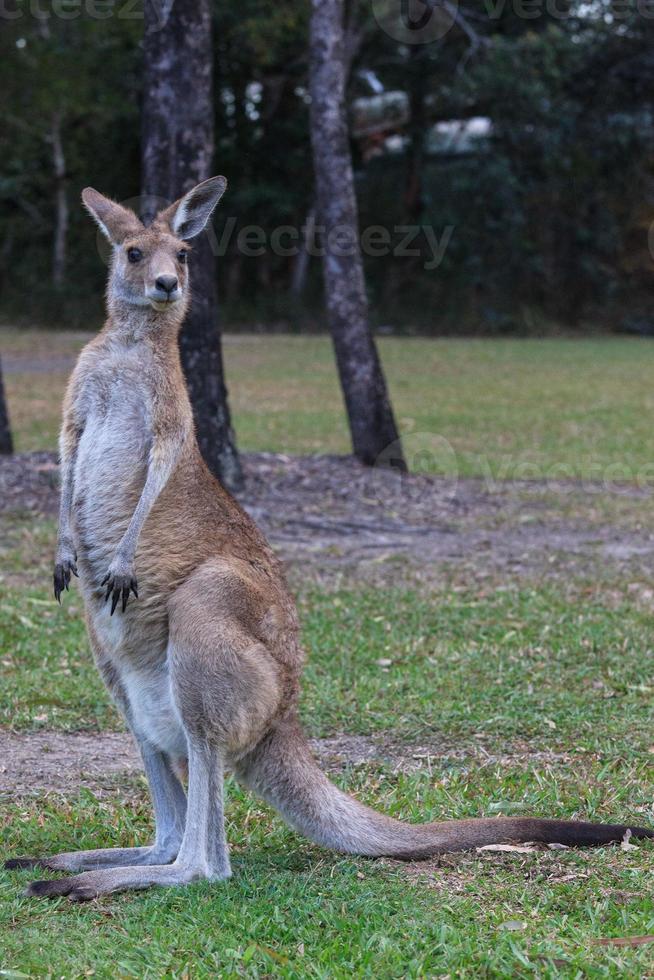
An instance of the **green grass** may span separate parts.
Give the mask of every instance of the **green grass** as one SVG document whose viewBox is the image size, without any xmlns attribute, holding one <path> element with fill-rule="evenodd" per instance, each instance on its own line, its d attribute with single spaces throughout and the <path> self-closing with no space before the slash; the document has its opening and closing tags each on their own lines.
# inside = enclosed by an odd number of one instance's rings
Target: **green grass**
<svg viewBox="0 0 654 980">
<path fill-rule="evenodd" d="M 235 877 L 227 884 L 108 898 L 87 909 L 21 899 L 18 886 L 29 874 L 0 876 L 3 968 L 32 975 L 168 977 L 255 976 L 305 977 L 542 976 L 642 976 L 652 951 L 597 945 L 596 939 L 654 933 L 653 847 L 644 843 L 639 850 L 460 856 L 424 867 L 338 858 L 300 840 L 264 807 L 230 783 L 228 816 Z M 347 770 L 337 781 L 361 798 L 398 817 L 414 821 L 499 813 L 530 813 L 650 822 L 654 782 L 651 764 L 651 678 L 642 671 L 651 638 L 651 615 L 589 591 L 540 589 L 420 596 L 408 591 L 306 592 L 300 604 L 311 654 L 303 702 L 303 719 L 311 735 L 376 732 L 447 749 L 422 772 L 403 774 L 373 762 Z M 0 708 L 2 720 L 19 728 L 85 728 L 117 724 L 87 653 L 74 592 L 62 610 L 31 585 L 26 596 L 8 589 L 0 611 L 5 652 Z M 46 852 L 95 845 L 127 845 L 147 839 L 152 827 L 143 785 L 137 780 L 132 798 L 118 792 L 9 804 L 1 821 L 6 853 Z"/>
<path fill-rule="evenodd" d="M 375 763 L 347 770 L 338 781 L 370 803 L 407 820 L 524 812 L 649 822 L 654 788 L 651 763 L 652 687 L 646 665 L 651 655 L 652 615 L 628 600 L 624 582 L 602 587 L 571 583 L 518 589 L 453 590 L 431 595 L 405 590 L 304 589 L 299 604 L 310 656 L 301 711 L 310 734 L 371 733 L 443 749 L 424 772 L 402 775 Z M 338 858 L 304 843 L 259 804 L 230 785 L 229 816 L 235 875 L 230 884 L 110 898 L 88 909 L 21 899 L 18 884 L 29 876 L 1 876 L 2 968 L 31 975 L 168 977 L 251 976 L 642 976 L 649 961 L 647 949 L 595 946 L 595 939 L 654 932 L 650 845 L 633 851 L 461 857 L 409 873 L 399 865 Z M 58 608 L 45 589 L 55 523 L 16 516 L 4 542 L 0 629 L 1 662 L 0 723 L 20 730 L 117 728 L 120 724 L 92 664 L 81 620 L 81 604 L 75 588 Z M 150 813 L 140 782 L 134 799 L 106 792 L 7 805 L 1 823 L 6 853 L 48 852 L 97 844 L 127 844 L 148 838 Z"/>
<path fill-rule="evenodd" d="M 372 589 L 344 580 L 340 589 L 303 585 L 300 609 L 309 656 L 301 713 L 310 735 L 371 734 L 396 744 L 431 746 L 440 751 L 418 772 L 403 773 L 373 762 L 346 768 L 336 780 L 366 802 L 412 821 L 486 814 L 530 813 L 651 823 L 653 794 L 652 604 L 638 599 L 608 567 L 600 580 L 480 586 L 459 573 L 456 587 L 432 593 L 404 588 Z M 600 940 L 654 935 L 653 845 L 641 844 L 638 849 L 462 855 L 414 866 L 337 857 L 303 841 L 230 781 L 228 787 L 228 817 L 234 876 L 229 883 L 109 897 L 88 906 L 23 899 L 19 890 L 35 873 L 0 874 L 0 977 L 200 978 L 227 977 L 571 977 L 643 977 L 651 974 L 654 948 L 602 945 Z M 455 448 L 459 472 L 498 476 L 552 475 L 552 465 L 569 464 L 569 475 L 600 476 L 618 462 L 629 468 L 608 475 L 634 477 L 654 458 L 650 350 L 646 342 L 607 339 L 594 341 L 453 341 L 383 340 L 382 350 L 400 423 L 407 433 L 444 433 Z M 59 609 L 48 592 L 55 522 L 13 513 L 0 527 L 0 725 L 24 732 L 45 729 L 103 731 L 121 725 L 92 664 L 75 587 Z M 230 337 L 225 348 L 237 428 L 243 448 L 296 452 L 348 450 L 347 435 L 329 344 L 322 338 Z M 103 791 L 5 801 L 0 817 L 4 853 L 45 853 L 77 847 L 145 842 L 153 829 L 144 783 L 133 778 L 103 781 Z M 52 448 L 65 371 L 40 373 L 33 369 L 6 376 L 18 448 Z M 549 493 L 542 504 L 563 516 L 574 506 L 576 520 L 650 528 L 650 503 L 606 496 L 587 505 Z M 40 360 L 73 354 L 81 337 L 3 331 L 2 349 Z M 409 451 L 425 444 L 408 436 Z"/>
<path fill-rule="evenodd" d="M 312 654 L 306 674 L 303 715 L 310 734 L 321 736 L 341 731 L 352 734 L 390 731 L 406 741 L 480 737 L 491 747 L 524 738 L 556 750 L 574 745 L 576 753 L 599 752 L 630 758 L 646 752 L 652 740 L 652 682 L 644 666 L 651 657 L 652 615 L 626 602 L 607 605 L 601 593 L 595 597 L 584 591 L 563 595 L 554 587 L 494 591 L 488 594 L 460 593 L 422 596 L 408 590 L 307 591 L 300 604 L 306 645 Z M 6 592 L 0 607 L 4 654 L 0 698 L 0 724 L 23 728 L 95 729 L 119 725 L 89 655 L 77 592 L 65 596 L 62 609 L 41 590 L 32 588 L 23 593 Z"/>
<path fill-rule="evenodd" d="M 551 852 L 457 856 L 419 867 L 337 857 L 305 843 L 229 782 L 228 831 L 232 844 L 234 877 L 227 883 L 110 897 L 90 906 L 72 906 L 65 900 L 37 902 L 19 897 L 18 886 L 32 876 L 0 873 L 2 968 L 33 976 L 162 977 L 362 977 L 381 978 L 437 976 L 638 977 L 648 973 L 652 950 L 597 945 L 598 940 L 651 934 L 654 930 L 654 898 L 651 875 L 652 845 L 642 844 L 637 851 Z M 122 846 L 147 839 L 151 826 L 141 790 L 125 802 L 117 793 L 99 799 L 88 793 L 64 802 L 57 799 L 8 807 L 2 819 L 3 837 L 10 852 L 92 846 L 99 841 Z M 382 800 L 386 808 L 407 817 L 491 809 L 502 773 L 478 770 L 453 780 L 437 775 L 399 776 L 369 769 L 344 781 L 365 800 Z M 507 787 L 525 806 L 562 810 L 561 787 L 536 769 Z M 614 776 L 629 794 L 648 774 L 623 767 Z M 567 789 L 567 804 L 574 807 L 575 779 Z"/>
<path fill-rule="evenodd" d="M 651 378 L 654 367 L 654 348 L 648 340 L 624 338 L 537 340 L 431 340 L 415 338 L 381 338 L 379 343 L 397 417 L 413 467 L 426 466 L 449 473 L 510 478 L 578 477 L 616 480 L 653 478 L 654 430 L 650 424 L 654 403 Z M 234 335 L 225 337 L 226 370 L 238 442 L 243 449 L 300 453 L 349 452 L 348 434 L 330 341 L 323 337 L 247 336 Z M 6 375 L 8 395 L 19 450 L 53 448 L 65 372 L 38 373 L 24 360 L 27 369 Z M 80 347 L 81 335 L 3 329 L 0 333 L 0 350 L 37 358 L 46 365 L 53 355 L 60 358 Z M 452 448 L 453 456 L 436 441 L 441 436 Z"/>
</svg>

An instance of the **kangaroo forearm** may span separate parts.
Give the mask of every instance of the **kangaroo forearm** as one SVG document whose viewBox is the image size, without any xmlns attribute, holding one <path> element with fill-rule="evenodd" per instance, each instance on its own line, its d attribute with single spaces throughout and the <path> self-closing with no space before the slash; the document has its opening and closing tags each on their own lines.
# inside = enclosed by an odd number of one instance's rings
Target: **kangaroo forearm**
<svg viewBox="0 0 654 980">
<path fill-rule="evenodd" d="M 134 557 L 143 525 L 167 481 L 162 474 L 154 473 L 150 470 L 141 496 L 125 533 L 118 547 L 118 553 L 125 559 L 131 561 Z"/>
<path fill-rule="evenodd" d="M 58 535 L 58 546 L 72 546 L 72 529 L 71 524 L 72 506 L 74 491 L 74 473 L 79 437 L 79 432 L 69 424 L 63 430 L 61 440 L 61 486 Z"/>
<path fill-rule="evenodd" d="M 139 500 L 126 531 L 118 547 L 118 553 L 124 560 L 132 561 L 136 552 L 141 531 L 149 514 L 168 481 L 179 459 L 185 441 L 183 435 L 180 439 L 162 446 L 157 446 L 152 455 L 145 484 Z"/>
<path fill-rule="evenodd" d="M 59 515 L 58 538 L 59 543 L 72 540 L 71 519 L 73 491 L 72 467 L 70 464 L 63 470 L 61 490 Z"/>
<path fill-rule="evenodd" d="M 54 567 L 53 581 L 55 598 L 60 602 L 63 591 L 68 589 L 71 575 L 77 575 L 77 555 L 72 535 L 71 516 L 74 486 L 73 478 L 78 438 L 78 434 L 69 428 L 65 428 L 62 434 L 61 447 L 61 490 L 58 533 Z"/>
</svg>

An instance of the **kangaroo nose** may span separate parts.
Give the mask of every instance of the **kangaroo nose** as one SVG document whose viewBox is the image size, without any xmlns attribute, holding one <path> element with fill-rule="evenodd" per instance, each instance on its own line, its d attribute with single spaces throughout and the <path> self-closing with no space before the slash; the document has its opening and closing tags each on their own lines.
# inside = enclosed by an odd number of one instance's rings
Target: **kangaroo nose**
<svg viewBox="0 0 654 980">
<path fill-rule="evenodd" d="M 170 275 L 164 275 L 156 278 L 155 284 L 157 288 L 167 293 L 170 293 L 177 288 L 178 282 L 177 277 Z"/>
</svg>

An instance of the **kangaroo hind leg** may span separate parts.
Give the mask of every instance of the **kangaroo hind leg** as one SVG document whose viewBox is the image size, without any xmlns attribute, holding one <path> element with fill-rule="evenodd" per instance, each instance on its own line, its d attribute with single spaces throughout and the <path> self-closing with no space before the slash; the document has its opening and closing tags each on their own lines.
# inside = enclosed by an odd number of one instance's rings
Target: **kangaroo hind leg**
<svg viewBox="0 0 654 980">
<path fill-rule="evenodd" d="M 169 603 L 169 640 L 168 659 L 173 697 L 187 738 L 189 775 L 187 812 L 184 834 L 176 859 L 166 866 L 124 867 L 90 871 L 72 878 L 32 883 L 27 893 L 34 895 L 67 895 L 74 900 L 88 899 L 105 893 L 154 885 L 178 885 L 201 879 L 220 880 L 231 875 L 223 812 L 223 763 L 252 748 L 267 730 L 279 707 L 279 686 L 276 665 L 265 647 L 246 626 L 247 585 L 239 581 L 217 577 L 213 569 L 203 568 L 179 588 Z M 233 598 L 240 597 L 239 615 L 234 615 Z"/>
<path fill-rule="evenodd" d="M 230 873 L 226 847 L 215 846 L 214 838 L 217 830 L 215 816 L 219 814 L 222 822 L 222 793 L 223 773 L 220 757 L 211 747 L 194 741 L 189 743 L 189 759 L 188 813 L 182 842 L 176 858 L 171 864 L 110 867 L 88 871 L 71 877 L 31 882 L 26 891 L 27 896 L 54 897 L 66 896 L 72 901 L 86 901 L 108 893 L 154 886 L 184 885 L 204 878 L 218 879 L 228 877 Z"/>
<path fill-rule="evenodd" d="M 123 848 L 100 848 L 88 850 L 65 852 L 42 857 L 23 857 L 11 859 L 4 864 L 7 869 L 42 867 L 52 870 L 76 872 L 91 869 L 133 865 L 163 864 L 173 861 L 177 854 L 183 835 L 186 813 L 186 795 L 179 779 L 173 770 L 170 758 L 141 734 L 135 725 L 129 700 L 120 676 L 100 641 L 91 619 L 87 618 L 89 638 L 97 666 L 107 686 L 137 741 L 149 786 L 154 810 L 156 832 L 154 843 L 147 846 Z"/>
<path fill-rule="evenodd" d="M 203 565 L 176 592 L 169 604 L 169 661 L 173 693 L 189 744 L 198 752 L 213 753 L 224 766 L 253 747 L 267 730 L 278 709 L 280 692 L 276 665 L 264 644 L 255 638 L 256 600 L 247 583 L 220 560 Z M 207 839 L 195 841 L 207 862 L 207 876 L 220 878 L 230 873 L 222 803 L 222 786 L 211 783 L 204 787 L 198 786 L 196 792 L 208 794 Z M 189 785 L 189 824 L 195 807 L 203 813 L 207 801 L 200 795 L 193 802 Z M 179 856 L 191 860 L 191 834 L 185 837 Z"/>
<path fill-rule="evenodd" d="M 58 853 L 44 857 L 21 857 L 6 861 L 4 866 L 7 870 L 37 867 L 53 870 L 74 872 L 109 867 L 165 864 L 174 860 L 181 844 L 186 819 L 186 794 L 166 755 L 142 740 L 138 740 L 153 803 L 155 818 L 155 842 L 147 846 L 122 848 L 102 848 Z"/>
</svg>

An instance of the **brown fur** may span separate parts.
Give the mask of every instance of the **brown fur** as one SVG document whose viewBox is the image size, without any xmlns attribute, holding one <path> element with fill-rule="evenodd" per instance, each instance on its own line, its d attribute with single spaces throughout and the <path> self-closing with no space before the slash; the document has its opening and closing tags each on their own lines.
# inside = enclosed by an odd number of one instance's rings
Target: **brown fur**
<svg viewBox="0 0 654 980">
<path fill-rule="evenodd" d="M 186 244 L 173 233 L 175 224 L 214 193 L 213 184 L 195 199 L 178 201 L 145 230 L 132 214 L 93 192 L 85 192 L 86 204 L 111 237 L 115 247 L 105 329 L 82 351 L 65 397 L 61 447 L 64 478 L 57 575 L 78 564 L 90 639 L 99 670 L 138 739 L 152 788 L 158 837 L 150 848 L 74 852 L 42 860 L 47 867 L 86 872 L 74 878 L 32 883 L 30 894 L 68 894 L 77 900 L 119 889 L 183 883 L 199 877 L 225 878 L 230 872 L 222 818 L 222 772 L 228 765 L 245 784 L 271 802 L 294 827 L 325 846 L 352 853 L 412 858 L 509 840 L 596 844 L 622 838 L 627 827 L 524 818 L 465 820 L 416 826 L 403 824 L 362 805 L 336 788 L 316 767 L 297 719 L 297 703 L 303 659 L 296 609 L 277 559 L 251 519 L 209 472 L 200 455 L 193 433 L 191 410 L 179 361 L 177 336 L 188 302 L 187 272 L 175 257 Z M 162 269 L 173 270 L 180 280 L 181 298 L 168 306 L 140 302 Z M 109 595 L 129 596 L 131 583 L 139 592 L 111 617 L 101 581 L 109 567 Z M 144 261 L 131 267 L 125 249 L 140 248 Z M 188 814 L 178 778 L 188 768 Z M 636 835 L 652 837 L 652 831 L 632 828 Z"/>
</svg>

